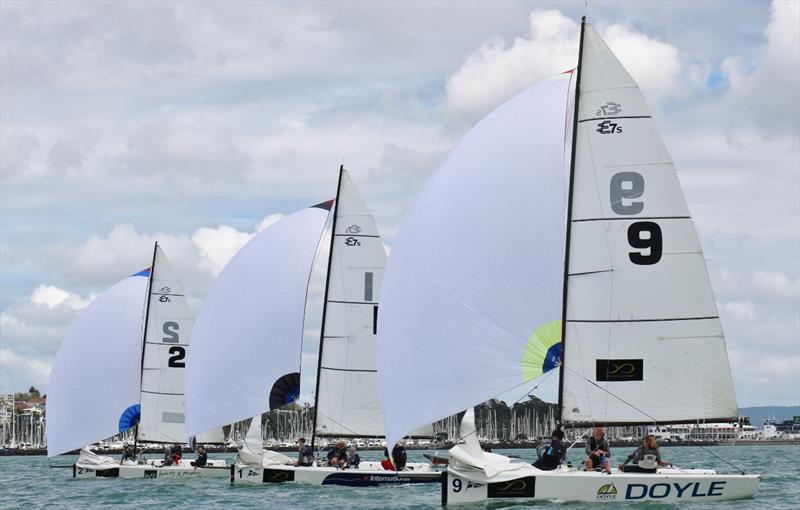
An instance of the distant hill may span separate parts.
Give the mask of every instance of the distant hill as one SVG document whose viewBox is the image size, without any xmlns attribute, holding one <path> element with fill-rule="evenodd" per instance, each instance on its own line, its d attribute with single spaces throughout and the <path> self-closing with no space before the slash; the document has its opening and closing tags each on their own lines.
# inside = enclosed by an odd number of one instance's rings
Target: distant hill
<svg viewBox="0 0 800 510">
<path fill-rule="evenodd" d="M 775 419 L 778 423 L 791 419 L 795 416 L 800 415 L 800 406 L 763 406 L 759 407 L 750 407 L 740 408 L 739 412 L 741 416 L 750 416 L 751 424 L 759 428 L 763 428 L 763 422 L 764 418 Z"/>
</svg>

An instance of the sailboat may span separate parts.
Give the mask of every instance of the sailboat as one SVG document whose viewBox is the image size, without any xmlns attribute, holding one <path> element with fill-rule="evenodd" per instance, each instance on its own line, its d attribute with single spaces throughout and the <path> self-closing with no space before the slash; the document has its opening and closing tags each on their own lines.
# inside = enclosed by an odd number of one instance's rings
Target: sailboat
<svg viewBox="0 0 800 510">
<path fill-rule="evenodd" d="M 260 413 L 290 404 L 299 397 L 301 345 L 307 290 L 314 260 L 329 213 L 332 235 L 329 249 L 316 382 L 312 451 L 318 437 L 382 437 L 384 426 L 378 399 L 375 360 L 375 332 L 378 310 L 378 296 L 386 255 L 374 221 L 345 168 L 340 167 L 336 199 L 291 214 L 260 233 L 234 257 L 211 288 L 198 318 L 188 374 L 188 434 L 254 416 L 251 427 L 260 426 Z M 286 457 L 267 450 L 262 458 L 252 453 L 261 447 L 246 442 L 247 455 L 240 455 L 230 478 L 235 483 L 273 483 L 291 481 L 322 485 L 368 486 L 389 484 L 439 482 L 441 475 L 424 463 L 408 464 L 405 471 L 385 471 L 378 462 L 362 461 L 358 469 L 341 469 L 322 465 L 296 466 Z M 200 375 L 211 369 L 237 374 L 228 381 L 206 380 Z"/>
<path fill-rule="evenodd" d="M 137 442 L 179 444 L 185 442 L 184 372 L 193 322 L 183 289 L 162 249 L 155 243 L 152 266 L 121 281 L 103 293 L 74 321 L 62 342 L 55 360 L 49 383 L 48 414 L 48 456 L 56 456 L 131 429 L 134 433 L 134 451 Z M 186 477 L 226 477 L 228 469 L 224 460 L 210 460 L 205 468 L 195 468 L 187 458 L 176 464 L 163 467 L 163 460 L 118 461 L 83 448 L 73 468 L 73 476 L 79 478 L 110 477 L 137 478 Z M 206 442 L 223 442 L 222 430 L 218 429 L 199 439 Z"/>
<path fill-rule="evenodd" d="M 511 390 L 557 368 L 560 372 L 559 403 L 561 425 L 574 427 L 715 421 L 737 417 L 738 412 L 725 342 L 702 252 L 673 164 L 635 82 L 591 25 L 582 20 L 578 68 L 528 89 L 495 110 L 468 132 L 426 184 L 398 233 L 383 282 L 377 363 L 388 444 L 421 424 L 448 416 Z M 596 501 L 710 501 L 753 497 L 759 484 L 759 475 L 719 474 L 713 470 L 664 468 L 653 474 L 614 472 L 610 475 L 568 468 L 546 471 L 501 455 L 481 452 L 474 431 L 472 413 L 467 411 L 460 434 L 466 441 L 450 449 L 450 464 L 442 486 L 442 504 L 457 504 L 496 498 Z M 396 365 L 398 355 L 426 351 L 413 365 Z M 421 388 L 420 379 L 434 371 L 441 376 L 439 386 Z"/>
</svg>

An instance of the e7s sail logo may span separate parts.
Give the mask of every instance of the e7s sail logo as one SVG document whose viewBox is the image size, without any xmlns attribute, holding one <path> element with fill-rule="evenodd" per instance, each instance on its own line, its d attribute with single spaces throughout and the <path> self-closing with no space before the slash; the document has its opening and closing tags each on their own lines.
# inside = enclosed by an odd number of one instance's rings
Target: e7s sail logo
<svg viewBox="0 0 800 510">
<path fill-rule="evenodd" d="M 598 489 L 596 498 L 599 500 L 611 500 L 616 499 L 617 493 L 618 493 L 617 489 L 613 483 L 603 485 Z"/>
<path fill-rule="evenodd" d="M 596 131 L 601 134 L 617 134 L 622 132 L 622 127 L 618 123 L 605 120 L 597 125 Z"/>
<path fill-rule="evenodd" d="M 615 116 L 622 112 L 621 104 L 614 102 L 608 102 L 604 105 L 599 107 L 599 108 L 596 112 L 596 116 Z"/>
</svg>

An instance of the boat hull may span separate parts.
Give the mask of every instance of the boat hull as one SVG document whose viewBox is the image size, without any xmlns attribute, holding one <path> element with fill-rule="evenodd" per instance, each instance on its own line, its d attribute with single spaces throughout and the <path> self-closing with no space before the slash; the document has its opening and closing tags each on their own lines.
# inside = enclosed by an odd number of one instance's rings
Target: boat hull
<svg viewBox="0 0 800 510">
<path fill-rule="evenodd" d="M 82 479 L 91 478 L 101 478 L 114 477 L 132 479 L 162 479 L 169 478 L 173 479 L 184 478 L 226 478 L 230 476 L 230 469 L 224 461 L 214 460 L 209 466 L 201 468 L 191 466 L 190 461 L 181 461 L 180 465 L 162 466 L 153 461 L 145 464 L 108 464 L 100 466 L 88 466 L 77 463 L 73 466 L 73 477 Z"/>
<path fill-rule="evenodd" d="M 294 482 L 315 485 L 338 485 L 356 487 L 408 484 L 431 483 L 441 483 L 442 472 L 430 470 L 427 465 L 420 464 L 418 469 L 399 471 L 401 472 L 382 470 L 377 463 L 367 463 L 359 469 L 339 469 L 332 467 L 300 467 L 281 465 L 264 467 L 238 464 L 230 468 L 231 484 L 268 484 Z"/>
<path fill-rule="evenodd" d="M 442 505 L 455 505 L 492 499 L 576 501 L 606 503 L 619 502 L 654 501 L 669 503 L 730 500 L 752 498 L 757 490 L 760 479 L 759 475 L 721 475 L 709 470 L 669 470 L 663 473 L 645 474 L 615 472 L 609 475 L 599 472 L 571 471 L 562 469 L 553 471 L 539 471 L 534 475 L 497 482 L 475 482 L 462 475 L 449 471 L 442 478 Z"/>
</svg>

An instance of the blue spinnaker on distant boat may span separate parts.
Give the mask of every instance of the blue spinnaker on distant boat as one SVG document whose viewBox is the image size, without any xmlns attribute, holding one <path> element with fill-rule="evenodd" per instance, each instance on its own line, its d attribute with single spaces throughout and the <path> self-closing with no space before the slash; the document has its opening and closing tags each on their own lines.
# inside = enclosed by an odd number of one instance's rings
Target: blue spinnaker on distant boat
<svg viewBox="0 0 800 510">
<path fill-rule="evenodd" d="M 119 432 L 121 433 L 133 427 L 139 423 L 141 415 L 141 411 L 140 404 L 137 403 L 130 406 L 121 414 L 119 421 Z"/>
</svg>

